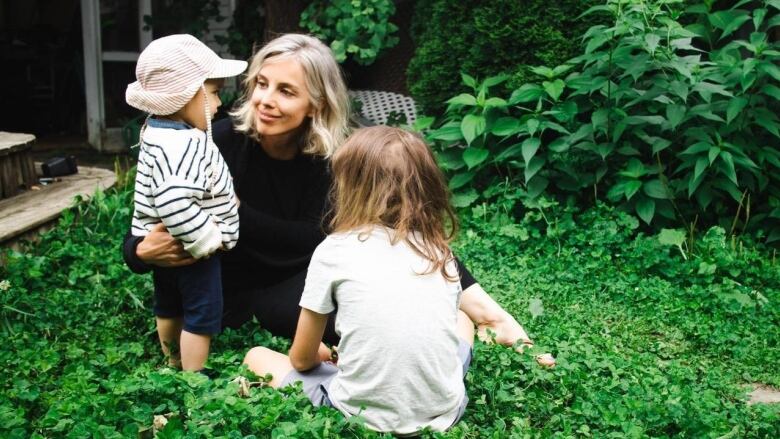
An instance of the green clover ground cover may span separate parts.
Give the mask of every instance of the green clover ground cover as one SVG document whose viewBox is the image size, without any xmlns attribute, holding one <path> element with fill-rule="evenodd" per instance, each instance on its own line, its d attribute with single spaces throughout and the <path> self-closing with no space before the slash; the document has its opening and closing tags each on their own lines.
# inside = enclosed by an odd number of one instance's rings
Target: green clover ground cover
<svg viewBox="0 0 780 439">
<path fill-rule="evenodd" d="M 541 349 L 553 351 L 559 366 L 549 371 L 536 366 L 531 355 L 518 355 L 508 348 L 477 343 L 466 385 L 471 401 L 463 421 L 446 434 L 425 434 L 429 437 L 780 437 L 780 416 L 775 406 L 746 406 L 744 384 L 758 382 L 779 386 L 780 270 L 771 251 L 755 246 L 746 238 L 732 240 L 717 228 L 676 247 L 674 231 L 661 238 L 641 234 L 638 220 L 601 205 L 581 213 L 549 203 L 537 203 L 518 224 L 484 206 L 464 215 L 464 226 L 457 250 L 483 284 L 524 324 Z M 241 397 L 231 379 L 246 372 L 239 364 L 249 346 L 260 344 L 283 350 L 288 343 L 250 325 L 236 331 L 227 331 L 216 339 L 209 365 L 220 372 L 214 380 L 164 368 L 151 319 L 151 282 L 148 276 L 133 275 L 122 264 L 119 245 L 130 216 L 131 190 L 111 190 L 67 212 L 57 227 L 23 253 L 6 253 L 6 266 L 0 269 L 0 325 L 3 335 L 0 362 L 5 377 L 0 383 L 0 437 L 127 437 L 150 436 L 153 415 L 174 414 L 158 437 L 371 437 L 358 420 L 347 421 L 333 409 L 313 408 L 297 389 L 252 388 L 249 397 Z"/>
</svg>

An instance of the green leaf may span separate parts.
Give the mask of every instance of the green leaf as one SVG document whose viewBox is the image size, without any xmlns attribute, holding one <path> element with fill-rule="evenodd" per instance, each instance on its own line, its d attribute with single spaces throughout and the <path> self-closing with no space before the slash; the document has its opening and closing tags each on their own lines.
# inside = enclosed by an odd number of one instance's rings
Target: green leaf
<svg viewBox="0 0 780 439">
<path fill-rule="evenodd" d="M 477 100 L 473 95 L 464 93 L 449 99 L 445 103 L 457 105 L 472 106 L 477 106 Z"/>
<path fill-rule="evenodd" d="M 463 208 L 467 207 L 477 200 L 479 196 L 476 190 L 472 188 L 470 188 L 464 192 L 458 192 L 453 194 L 451 201 L 452 206 L 458 208 Z"/>
<path fill-rule="evenodd" d="M 672 142 L 666 139 L 661 138 L 657 137 L 653 137 L 652 148 L 652 153 L 655 154 L 669 147 L 672 143 Z"/>
<path fill-rule="evenodd" d="M 462 158 L 462 152 L 460 148 L 450 148 L 443 151 L 436 151 L 435 155 L 436 155 L 437 162 L 443 170 L 458 170 L 464 167 L 465 165 Z"/>
<path fill-rule="evenodd" d="M 475 89 L 477 85 L 476 82 L 475 78 L 465 73 L 461 72 L 461 74 L 462 82 L 466 85 L 470 87 Z"/>
<path fill-rule="evenodd" d="M 704 152 L 709 150 L 712 145 L 710 143 L 702 141 L 694 144 L 688 147 L 687 149 L 680 153 L 681 155 L 692 154 L 696 154 Z"/>
<path fill-rule="evenodd" d="M 697 199 L 702 207 L 702 208 L 706 208 L 706 204 L 708 204 L 708 201 L 705 203 L 702 202 L 705 201 L 702 196 L 706 197 L 706 194 L 703 195 L 701 191 L 696 192 L 699 187 L 703 181 L 703 175 L 698 178 L 690 178 L 688 182 L 688 195 L 689 199 L 695 192 L 697 196 Z"/>
<path fill-rule="evenodd" d="M 551 79 L 555 77 L 556 75 L 554 71 L 548 67 L 544 66 L 535 66 L 530 69 L 532 72 L 547 79 Z"/>
<path fill-rule="evenodd" d="M 448 142 L 458 141 L 464 139 L 461 131 L 460 124 L 454 123 L 452 124 L 448 124 L 430 132 L 428 137 L 435 140 L 439 140 L 443 141 Z"/>
<path fill-rule="evenodd" d="M 655 201 L 652 199 L 643 197 L 643 198 L 638 199 L 636 204 L 635 209 L 638 215 L 645 223 L 649 225 L 655 213 Z"/>
<path fill-rule="evenodd" d="M 563 137 L 559 137 L 549 144 L 547 148 L 552 151 L 557 153 L 561 153 L 565 152 L 569 150 L 570 144 L 567 139 Z"/>
<path fill-rule="evenodd" d="M 759 64 L 758 69 L 763 72 L 769 75 L 777 81 L 780 81 L 780 67 L 770 62 L 763 61 Z"/>
<path fill-rule="evenodd" d="M 685 242 L 686 236 L 684 232 L 680 230 L 672 229 L 667 229 L 663 228 L 657 237 L 660 244 L 670 246 L 675 246 L 679 247 Z"/>
<path fill-rule="evenodd" d="M 673 229 L 662 229 L 657 238 L 660 244 L 668 246 L 673 246 L 677 247 L 682 254 L 683 258 L 687 260 L 687 256 L 685 252 L 682 247 L 686 240 L 685 232 L 679 230 Z"/>
<path fill-rule="evenodd" d="M 537 298 L 531 298 L 529 302 L 528 309 L 532 317 L 532 319 L 536 319 L 544 314 L 544 308 L 541 299 Z"/>
<path fill-rule="evenodd" d="M 561 76 L 564 72 L 565 73 L 573 68 L 573 66 L 568 64 L 565 64 L 557 66 L 553 69 L 553 77 Z"/>
<path fill-rule="evenodd" d="M 484 116 L 469 114 L 464 117 L 461 123 L 461 131 L 466 142 L 470 145 L 475 138 L 485 132 L 486 126 L 486 121 Z"/>
<path fill-rule="evenodd" d="M 485 161 L 489 157 L 489 152 L 487 149 L 470 147 L 465 149 L 462 156 L 464 161 L 469 169 L 471 169 Z"/>
<path fill-rule="evenodd" d="M 531 159 L 535 155 L 539 148 L 541 143 L 540 139 L 538 138 L 531 137 L 522 142 L 522 154 L 525 162 L 528 163 Z"/>
<path fill-rule="evenodd" d="M 486 78 L 483 82 L 482 87 L 487 88 L 500 84 L 504 82 L 509 79 L 509 75 L 501 74 L 503 75 L 499 75 Z"/>
<path fill-rule="evenodd" d="M 710 165 L 710 163 L 707 157 L 699 157 L 696 162 L 694 173 L 694 179 L 698 179 Z"/>
<path fill-rule="evenodd" d="M 708 161 L 710 165 L 711 165 L 721 152 L 721 148 L 720 148 L 716 146 L 712 146 L 708 151 Z"/>
<path fill-rule="evenodd" d="M 527 195 L 531 200 L 537 197 L 545 190 L 549 183 L 549 180 L 541 176 L 537 175 L 530 180 L 526 185 Z"/>
<path fill-rule="evenodd" d="M 672 92 L 676 95 L 680 97 L 684 102 L 687 101 L 687 97 L 689 93 L 689 89 L 688 85 L 684 82 L 675 80 L 670 83 L 669 87 Z"/>
<path fill-rule="evenodd" d="M 525 179 L 526 185 L 530 179 L 538 173 L 545 163 L 545 159 L 538 157 L 532 157 L 526 166 L 524 172 Z"/>
<path fill-rule="evenodd" d="M 521 153 L 522 147 L 521 142 L 516 144 L 512 145 L 507 148 L 503 149 L 493 160 L 494 163 L 503 163 L 507 159 L 516 156 Z"/>
<path fill-rule="evenodd" d="M 491 97 L 485 101 L 484 107 L 499 107 L 499 108 L 508 106 L 507 105 L 507 101 L 501 98 L 497 97 Z"/>
<path fill-rule="evenodd" d="M 742 97 L 737 97 L 730 100 L 727 109 L 727 124 L 730 124 L 733 119 L 737 117 L 747 104 L 748 100 Z"/>
<path fill-rule="evenodd" d="M 683 119 L 686 113 L 686 107 L 682 105 L 677 104 L 673 104 L 666 107 L 666 114 L 667 118 L 673 130 L 677 128 Z"/>
<path fill-rule="evenodd" d="M 780 25 L 780 15 L 776 15 L 769 20 L 767 24 L 767 30 L 772 28 L 773 27 Z"/>
<path fill-rule="evenodd" d="M 497 136 L 505 137 L 516 134 L 520 131 L 520 123 L 518 119 L 513 117 L 501 117 L 494 122 L 491 128 L 491 133 Z"/>
<path fill-rule="evenodd" d="M 539 120 L 534 118 L 532 118 L 527 120 L 526 125 L 529 134 L 532 136 L 536 133 L 540 124 Z"/>
<path fill-rule="evenodd" d="M 656 34 L 646 34 L 644 39 L 646 44 L 647 44 L 648 50 L 651 54 L 654 53 L 660 41 L 661 41 L 661 37 Z"/>
<path fill-rule="evenodd" d="M 780 88 L 772 84 L 766 84 L 762 87 L 761 92 L 767 95 L 772 97 L 777 100 L 780 100 Z"/>
<path fill-rule="evenodd" d="M 724 173 L 729 180 L 733 183 L 738 186 L 737 177 L 736 173 L 732 154 L 726 151 L 722 151 L 719 156 L 722 161 L 725 165 Z"/>
<path fill-rule="evenodd" d="M 733 95 L 725 86 L 718 84 L 702 81 L 694 86 L 694 91 L 698 91 L 699 93 L 706 102 L 710 102 L 712 94 L 718 94 L 729 97 L 732 97 Z"/>
<path fill-rule="evenodd" d="M 639 190 L 642 186 L 642 182 L 638 180 L 631 180 L 624 183 L 623 192 L 627 200 L 630 200 Z"/>
<path fill-rule="evenodd" d="M 591 122 L 594 128 L 602 128 L 606 129 L 607 122 L 609 113 L 609 109 L 605 108 L 601 108 L 592 113 L 591 118 Z"/>
<path fill-rule="evenodd" d="M 586 46 L 585 54 L 589 54 L 600 47 L 605 43 L 611 39 L 610 35 L 606 32 L 601 32 L 603 33 L 598 33 L 593 36 L 588 42 Z"/>
<path fill-rule="evenodd" d="M 671 198 L 665 185 L 658 179 L 647 181 L 643 184 L 643 189 L 644 193 L 650 197 L 658 199 L 669 199 Z"/>
<path fill-rule="evenodd" d="M 726 10 L 724 11 L 719 11 L 712 13 L 707 16 L 711 24 L 715 27 L 723 31 L 720 37 L 721 40 L 741 27 L 746 21 L 750 20 L 750 16 L 747 11 L 741 10 Z"/>
<path fill-rule="evenodd" d="M 564 81 L 560 79 L 556 79 L 555 81 L 549 82 L 544 80 L 543 85 L 544 89 L 547 93 L 552 99 L 552 100 L 557 102 L 565 87 Z"/>
<path fill-rule="evenodd" d="M 420 132 L 425 130 L 431 127 L 435 120 L 435 117 L 428 116 L 430 117 L 425 117 L 417 118 L 414 123 L 412 128 L 416 131 Z"/>
<path fill-rule="evenodd" d="M 780 132 L 778 128 L 777 116 L 765 108 L 754 108 L 753 114 L 755 122 L 764 128 L 771 133 L 780 138 Z"/>
<path fill-rule="evenodd" d="M 509 105 L 514 105 L 520 103 L 535 101 L 541 97 L 543 89 L 539 86 L 535 84 L 525 84 L 513 92 L 509 100 Z"/>
<path fill-rule="evenodd" d="M 464 173 L 459 173 L 455 175 L 450 179 L 449 184 L 449 189 L 454 190 L 463 186 L 468 183 L 473 179 L 475 175 L 475 171 L 469 171 Z"/>
</svg>

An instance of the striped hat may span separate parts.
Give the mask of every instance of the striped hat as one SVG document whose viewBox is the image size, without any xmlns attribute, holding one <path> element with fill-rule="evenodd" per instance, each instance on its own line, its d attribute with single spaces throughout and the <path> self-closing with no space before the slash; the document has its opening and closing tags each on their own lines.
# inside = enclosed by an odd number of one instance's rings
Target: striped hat
<svg viewBox="0 0 780 439">
<path fill-rule="evenodd" d="M 247 61 L 222 59 L 203 43 L 193 36 L 185 34 L 165 36 L 151 42 L 139 57 L 136 68 L 136 81 L 128 85 L 126 92 L 126 102 L 133 107 L 154 115 L 170 115 L 182 108 L 191 100 L 207 79 L 232 77 L 241 74 L 247 67 Z"/>
</svg>

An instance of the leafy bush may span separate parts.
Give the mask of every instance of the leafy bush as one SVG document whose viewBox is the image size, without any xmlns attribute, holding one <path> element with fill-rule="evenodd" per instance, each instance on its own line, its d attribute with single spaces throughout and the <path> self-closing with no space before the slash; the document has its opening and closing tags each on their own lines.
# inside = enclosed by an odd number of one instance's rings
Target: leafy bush
<svg viewBox="0 0 780 439">
<path fill-rule="evenodd" d="M 584 53 L 557 68 L 536 67 L 531 70 L 543 78 L 541 82 L 525 84 L 508 95 L 492 96 L 491 88 L 507 80 L 507 76 L 491 77 L 480 83 L 464 73 L 462 80 L 472 91 L 451 98 L 444 122 L 428 136 L 436 142 L 444 167 L 454 172 L 450 187 L 461 191 L 457 201 L 464 206 L 479 198 L 490 199 L 502 195 L 507 199 L 533 198 L 544 192 L 574 195 L 586 203 L 605 198 L 635 213 L 647 224 L 720 225 L 731 233 L 737 230 L 754 230 L 771 242 L 780 238 L 780 152 L 777 148 L 780 124 L 776 115 L 780 98 L 780 44 L 769 40 L 766 32 L 780 23 L 780 2 L 768 0 L 752 11 L 739 8 L 750 2 L 741 1 L 727 10 L 714 11 L 702 4 L 689 7 L 684 14 L 678 9 L 682 2 L 673 0 L 639 1 L 611 0 L 590 10 L 613 15 L 614 25 L 595 25 L 584 34 Z M 733 37 L 742 28 L 751 30 L 748 41 Z M 693 22 L 687 26 L 680 25 L 682 19 Z"/>
<path fill-rule="evenodd" d="M 517 87 L 530 79 L 526 65 L 555 65 L 575 55 L 577 48 L 577 38 L 585 32 L 589 23 L 575 17 L 601 0 L 565 0 L 552 2 L 541 0 L 492 0 L 476 2 L 456 2 L 441 0 L 422 0 L 417 2 L 413 19 L 412 33 L 416 48 L 407 71 L 408 88 L 418 105 L 429 114 L 436 114 L 443 110 L 442 102 L 455 93 L 465 90 L 459 80 L 457 72 L 465 72 L 482 78 L 502 74 L 510 75 L 510 87 Z"/>
<path fill-rule="evenodd" d="M 397 32 L 398 27 L 389 21 L 395 12 L 395 6 L 392 0 L 343 0 L 327 1 L 320 0 L 312 2 L 301 14 L 300 25 L 319 38 L 330 42 L 330 46 L 338 62 L 343 62 L 349 57 L 359 64 L 364 65 L 371 65 L 384 49 L 392 48 L 398 43 L 399 38 L 393 34 Z"/>
</svg>

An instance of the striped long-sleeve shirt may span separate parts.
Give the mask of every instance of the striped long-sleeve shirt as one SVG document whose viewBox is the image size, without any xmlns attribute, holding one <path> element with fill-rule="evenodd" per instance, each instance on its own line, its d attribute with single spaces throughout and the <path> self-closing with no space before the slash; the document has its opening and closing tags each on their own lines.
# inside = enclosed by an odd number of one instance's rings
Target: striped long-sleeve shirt
<svg viewBox="0 0 780 439">
<path fill-rule="evenodd" d="M 132 221 L 132 235 L 145 236 L 156 224 L 163 223 L 172 236 L 181 241 L 186 251 L 196 258 L 207 256 L 221 247 L 227 250 L 235 247 L 239 234 L 239 218 L 232 178 L 224 159 L 215 145 L 207 140 L 207 133 L 180 122 L 151 118 L 143 134 L 138 162 L 134 199 L 135 208 Z"/>
</svg>

